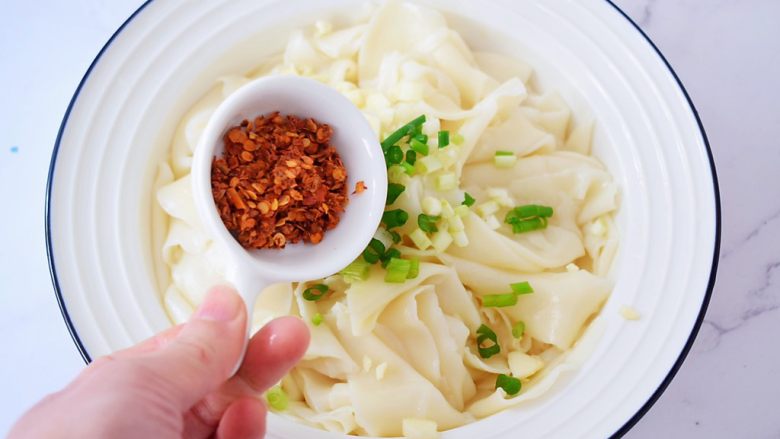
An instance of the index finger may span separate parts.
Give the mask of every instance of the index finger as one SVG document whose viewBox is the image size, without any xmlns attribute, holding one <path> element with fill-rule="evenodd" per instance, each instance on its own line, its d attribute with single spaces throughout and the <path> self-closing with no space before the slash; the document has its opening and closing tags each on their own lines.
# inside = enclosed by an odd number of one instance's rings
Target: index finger
<svg viewBox="0 0 780 439">
<path fill-rule="evenodd" d="M 237 374 L 215 391 L 193 406 L 185 416 L 185 437 L 204 438 L 213 434 L 227 408 L 236 400 L 246 397 L 256 397 L 280 380 L 303 356 L 308 346 L 310 338 L 308 327 L 297 317 L 283 317 L 271 321 L 253 336 L 248 345 L 245 359 Z M 258 417 L 265 414 L 258 413 Z"/>
<path fill-rule="evenodd" d="M 272 321 L 262 328 L 252 339 L 248 346 L 244 361 L 237 374 L 237 378 L 241 379 L 256 392 L 263 392 L 280 380 L 303 356 L 309 344 L 310 338 L 309 330 L 299 318 L 293 317 L 282 317 Z"/>
</svg>

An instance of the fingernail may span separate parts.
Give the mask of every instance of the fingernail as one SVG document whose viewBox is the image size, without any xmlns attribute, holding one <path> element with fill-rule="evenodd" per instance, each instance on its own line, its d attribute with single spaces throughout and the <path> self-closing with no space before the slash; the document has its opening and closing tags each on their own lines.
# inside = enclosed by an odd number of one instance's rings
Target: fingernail
<svg viewBox="0 0 780 439">
<path fill-rule="evenodd" d="M 196 319 L 218 321 L 231 321 L 239 316 L 243 304 L 237 294 L 229 288 L 223 287 L 216 287 L 211 289 L 202 303 L 193 316 Z"/>
</svg>

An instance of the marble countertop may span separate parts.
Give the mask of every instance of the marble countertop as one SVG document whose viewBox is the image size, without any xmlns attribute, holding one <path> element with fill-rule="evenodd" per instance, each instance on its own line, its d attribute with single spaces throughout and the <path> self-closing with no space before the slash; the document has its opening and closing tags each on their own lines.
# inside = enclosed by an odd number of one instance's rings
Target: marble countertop
<svg viewBox="0 0 780 439">
<path fill-rule="evenodd" d="M 780 0 L 616 0 L 617 4 L 647 32 L 672 64 L 696 104 L 710 140 L 720 180 L 723 215 L 722 251 L 716 287 L 702 329 L 689 355 L 673 382 L 646 416 L 625 436 L 631 438 L 683 437 L 694 438 L 729 437 L 780 438 L 780 418 L 776 414 L 780 401 L 780 353 L 775 337 L 780 331 L 780 141 L 775 130 L 780 130 L 780 25 Z M 43 396 L 64 386 L 84 365 L 68 334 L 53 296 L 46 260 L 43 225 L 45 183 L 52 145 L 63 113 L 79 80 L 104 42 L 142 1 L 138 0 L 71 0 L 67 2 L 48 0 L 36 2 L 12 2 L 0 16 L 0 84 L 3 89 L 0 113 L 0 199 L 5 207 L 0 222 L 0 306 L 4 310 L 0 333 L 3 348 L 0 358 L 0 435 L 7 430 L 19 414 Z"/>
</svg>

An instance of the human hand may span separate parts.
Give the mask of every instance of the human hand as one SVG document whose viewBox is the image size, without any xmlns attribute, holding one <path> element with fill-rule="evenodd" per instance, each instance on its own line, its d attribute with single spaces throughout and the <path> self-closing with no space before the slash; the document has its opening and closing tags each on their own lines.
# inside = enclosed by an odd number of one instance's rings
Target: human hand
<svg viewBox="0 0 780 439">
<path fill-rule="evenodd" d="M 251 338 L 243 363 L 234 377 L 229 376 L 240 357 L 247 318 L 244 304 L 234 290 L 226 287 L 215 287 L 188 323 L 174 327 L 137 345 L 96 360 L 63 390 L 45 398 L 22 417 L 10 432 L 9 439 L 43 438 L 198 438 L 215 437 L 219 439 L 261 438 L 265 431 L 266 408 L 258 398 L 260 394 L 273 385 L 302 357 L 309 343 L 309 332 L 304 323 L 293 317 L 283 317 L 270 322 Z"/>
</svg>

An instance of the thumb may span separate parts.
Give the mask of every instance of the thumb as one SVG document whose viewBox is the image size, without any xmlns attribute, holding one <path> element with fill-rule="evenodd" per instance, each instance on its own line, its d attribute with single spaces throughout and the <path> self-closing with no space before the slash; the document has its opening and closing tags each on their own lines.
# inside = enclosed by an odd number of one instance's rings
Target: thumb
<svg viewBox="0 0 780 439">
<path fill-rule="evenodd" d="M 230 377 L 232 370 L 239 359 L 246 334 L 247 315 L 243 301 L 233 288 L 221 286 L 212 289 L 207 295 L 204 301 L 178 335 L 162 349 L 150 355 L 146 364 L 156 375 L 169 384 L 169 396 L 184 410 L 188 409 L 207 394 L 215 390 Z"/>
</svg>

